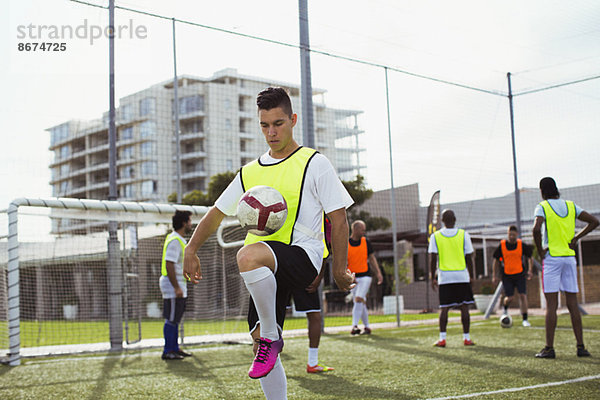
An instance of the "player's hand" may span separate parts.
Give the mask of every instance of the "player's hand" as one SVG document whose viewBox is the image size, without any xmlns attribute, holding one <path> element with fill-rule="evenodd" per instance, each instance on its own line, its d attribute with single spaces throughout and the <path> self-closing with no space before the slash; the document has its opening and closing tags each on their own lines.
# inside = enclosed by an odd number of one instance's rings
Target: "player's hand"
<svg viewBox="0 0 600 400">
<path fill-rule="evenodd" d="M 380 273 L 378 273 L 377 276 L 377 285 L 381 285 L 383 282 L 383 275 Z"/>
<path fill-rule="evenodd" d="M 309 293 L 313 293 L 317 290 L 322 278 L 322 276 L 320 273 L 313 281 L 310 285 L 305 288 L 305 290 Z"/>
<path fill-rule="evenodd" d="M 437 290 L 438 284 L 438 282 L 437 277 L 433 277 L 431 280 L 431 285 L 433 290 Z"/>
<path fill-rule="evenodd" d="M 356 286 L 355 279 L 355 274 L 348 271 L 350 270 L 345 270 L 341 273 L 334 273 L 334 279 L 336 283 L 340 290 L 344 291 L 348 291 Z"/>
<path fill-rule="evenodd" d="M 530 270 L 528 270 L 527 275 L 527 280 L 531 280 L 533 276 L 533 272 Z"/>
<path fill-rule="evenodd" d="M 183 292 L 182 288 L 178 286 L 179 287 L 175 288 L 175 292 L 176 298 L 182 298 L 183 296 Z"/>
<path fill-rule="evenodd" d="M 547 250 L 543 249 L 539 252 L 541 253 L 539 254 L 541 259 L 543 260 L 545 257 L 547 253 Z"/>
<path fill-rule="evenodd" d="M 492 283 L 495 287 L 497 285 L 498 281 L 499 281 L 497 276 L 494 276 L 492 279 Z"/>
<path fill-rule="evenodd" d="M 191 281 L 192 283 L 197 284 L 202 278 L 200 261 L 198 257 L 195 253 L 191 251 L 186 248 L 184 255 L 184 259 L 183 274 L 184 278 Z"/>
<path fill-rule="evenodd" d="M 575 238 L 573 238 L 569 244 L 569 248 L 573 249 L 571 250 L 576 250 L 577 246 L 577 244 L 578 240 Z"/>
</svg>

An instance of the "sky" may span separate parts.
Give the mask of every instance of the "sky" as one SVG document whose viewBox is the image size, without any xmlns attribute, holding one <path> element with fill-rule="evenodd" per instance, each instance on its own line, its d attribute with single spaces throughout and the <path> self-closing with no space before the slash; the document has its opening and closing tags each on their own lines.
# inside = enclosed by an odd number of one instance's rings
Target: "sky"
<svg viewBox="0 0 600 400">
<path fill-rule="evenodd" d="M 442 203 L 503 195 L 514 190 L 506 73 L 511 72 L 514 93 L 600 75 L 600 4 L 596 1 L 415 1 L 373 0 L 368 2 L 351 0 L 308 1 L 310 41 L 315 50 L 387 66 L 392 150 L 390 155 L 384 69 L 311 53 L 312 86 L 328 90 L 324 98 L 329 106 L 363 110 L 358 123 L 365 132 L 359 144 L 367 150 L 360 156 L 369 186 L 377 190 L 390 187 L 390 158 L 395 186 L 418 182 L 423 205 L 435 190 L 442 189 Z M 19 44 L 41 40 L 22 27 L 49 25 L 78 27 L 82 25 L 104 27 L 108 24 L 108 10 L 65 0 L 9 0 L 7 11 L 0 14 L 2 63 L 0 74 L 5 95 L 0 97 L 0 118 L 2 122 L 0 154 L 0 210 L 17 197 L 51 197 L 49 164 L 52 160 L 48 128 L 67 120 L 99 118 L 108 108 L 108 41 L 102 37 L 63 38 L 66 48 L 63 52 L 18 51 Z M 600 78 L 540 93 L 514 97 L 519 187 L 534 187 L 542 176 L 555 175 L 560 187 L 599 183 L 600 163 L 597 156 L 600 143 Z M 208 77 L 222 68 L 236 68 L 239 73 L 299 84 L 299 50 L 177 23 L 177 73 Z M 268 0 L 257 2 L 225 0 L 219 2 L 116 0 L 117 5 L 287 43 L 298 44 L 298 2 Z M 173 77 L 172 21 L 116 10 L 117 24 L 142 28 L 146 35 L 122 35 L 116 43 L 116 99 Z M 396 70 L 406 71 L 487 91 L 483 92 L 420 78 Z M 90 0 L 105 7 L 108 1 Z"/>
</svg>

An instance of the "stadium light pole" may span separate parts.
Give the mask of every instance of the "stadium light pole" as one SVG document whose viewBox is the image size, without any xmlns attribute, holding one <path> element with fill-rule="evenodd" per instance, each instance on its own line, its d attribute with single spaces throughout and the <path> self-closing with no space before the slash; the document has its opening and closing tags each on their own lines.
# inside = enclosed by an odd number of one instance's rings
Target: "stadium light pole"
<svg viewBox="0 0 600 400">
<path fill-rule="evenodd" d="M 384 66 L 385 76 L 386 98 L 388 134 L 390 168 L 391 200 L 392 228 L 393 254 L 395 287 L 396 301 L 396 312 L 397 326 L 400 327 L 399 293 L 399 276 L 397 254 L 397 236 L 396 205 L 394 184 L 393 175 L 392 139 L 391 132 L 391 123 L 389 99 L 388 68 Z"/>
<path fill-rule="evenodd" d="M 107 276 L 109 307 L 109 315 L 110 349 L 114 351 L 122 350 L 123 334 L 122 285 L 121 262 L 119 252 L 119 243 L 117 235 L 117 222 L 111 220 L 108 225 L 109 235 L 108 241 Z M 115 105 L 114 46 L 114 39 L 115 35 L 114 28 L 114 0 L 110 0 L 109 3 L 109 193 L 108 200 L 113 201 L 117 200 L 116 171 L 116 138 Z"/>
<path fill-rule="evenodd" d="M 516 153 L 515 136 L 514 123 L 513 102 L 513 98 L 511 82 L 511 74 L 509 71 L 507 74 L 508 88 L 508 94 L 510 115 L 511 137 L 512 149 L 513 167 L 514 183 L 515 193 L 516 215 L 516 224 L 520 236 L 521 234 L 521 212 L 520 193 L 518 183 Z"/>
<path fill-rule="evenodd" d="M 176 150 L 176 177 L 177 203 L 181 205 L 182 199 L 182 192 L 181 171 L 180 130 L 179 113 L 178 90 L 177 65 L 176 56 L 176 19 L 172 17 L 173 56 L 174 70 L 174 78 L 173 82 L 174 88 L 174 103 L 173 101 L 175 124 Z"/>
<path fill-rule="evenodd" d="M 308 20 L 307 0 L 299 0 L 299 19 L 300 41 L 301 75 L 301 90 L 303 141 L 303 145 L 308 147 L 315 148 L 314 120 L 312 94 L 311 70 L 310 63 L 310 52 Z"/>
</svg>

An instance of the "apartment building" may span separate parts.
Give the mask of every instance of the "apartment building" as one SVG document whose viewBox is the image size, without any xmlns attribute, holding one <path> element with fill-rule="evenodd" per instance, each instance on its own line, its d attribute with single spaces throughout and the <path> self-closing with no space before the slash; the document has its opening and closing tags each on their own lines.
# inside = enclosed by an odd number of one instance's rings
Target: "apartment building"
<svg viewBox="0 0 600 400">
<path fill-rule="evenodd" d="M 295 128 L 297 141 L 302 144 L 302 121 L 299 85 L 272 81 L 265 78 L 241 75 L 233 68 L 216 72 L 210 79 L 183 75 L 178 80 L 181 180 L 183 194 L 195 189 L 206 190 L 210 177 L 219 173 L 238 170 L 241 166 L 262 154 L 267 149 L 256 116 L 255 96 L 258 92 L 268 86 L 281 86 L 289 89 L 294 109 L 299 115 L 299 122 Z M 120 99 L 116 115 L 117 137 L 117 183 L 119 200 L 166 202 L 168 195 L 177 190 L 177 150 L 175 132 L 173 80 L 168 80 Z M 59 197 L 106 199 L 109 193 L 108 112 L 100 119 L 89 121 L 71 120 L 48 129 L 51 136 L 50 150 L 54 152 L 54 159 L 50 166 L 53 195 Z M 357 118 L 362 111 L 327 107 L 324 100 L 325 89 L 314 89 L 315 147 L 330 159 L 342 179 L 351 179 L 366 168 L 360 162 L 360 155 L 365 149 L 360 147 L 358 137 L 364 132 L 358 127 Z M 89 224 L 55 220 L 53 232 L 72 232 L 81 230 L 89 232 Z"/>
</svg>

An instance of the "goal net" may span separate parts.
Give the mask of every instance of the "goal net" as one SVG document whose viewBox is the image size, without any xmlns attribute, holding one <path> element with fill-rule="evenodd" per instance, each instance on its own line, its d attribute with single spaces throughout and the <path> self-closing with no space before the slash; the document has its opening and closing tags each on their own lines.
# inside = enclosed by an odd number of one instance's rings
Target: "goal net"
<svg viewBox="0 0 600 400">
<path fill-rule="evenodd" d="M 73 199 L 35 200 L 20 199 L 20 205 L 1 214 L 2 229 L 0 271 L 0 351 L 13 364 L 21 356 L 108 350 L 110 345 L 110 322 L 115 303 L 123 326 L 122 336 L 125 347 L 161 346 L 163 325 L 161 293 L 159 287 L 162 251 L 165 237 L 172 229 L 171 218 L 176 208 L 192 211 L 192 221 L 197 224 L 206 211 L 205 207 Z M 186 343 L 225 342 L 250 339 L 246 320 L 249 296 L 237 269 L 236 254 L 244 237 L 244 232 L 235 221 L 225 220 L 216 235 L 212 235 L 199 251 L 203 278 L 198 285 L 189 284 L 187 305 L 180 334 Z M 116 221 L 116 258 L 109 255 L 109 221 Z M 306 327 L 305 319 L 299 324 L 290 323 L 286 328 Z M 116 273 L 117 279 L 111 279 L 111 271 Z"/>
</svg>

